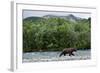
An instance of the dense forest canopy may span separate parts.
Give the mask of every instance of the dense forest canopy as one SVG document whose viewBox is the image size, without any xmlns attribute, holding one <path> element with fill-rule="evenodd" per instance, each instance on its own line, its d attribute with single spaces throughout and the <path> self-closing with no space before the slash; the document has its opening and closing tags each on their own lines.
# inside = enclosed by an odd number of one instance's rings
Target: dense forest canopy
<svg viewBox="0 0 100 73">
<path fill-rule="evenodd" d="M 76 17 L 73 15 L 65 16 L 59 17 L 61 16 L 55 16 L 45 15 L 47 16 L 39 17 L 28 17 L 23 19 L 23 52 L 41 51 L 60 51 L 65 48 L 69 48 L 71 47 L 79 49 L 90 49 L 91 47 L 91 18 L 85 19 Z"/>
</svg>

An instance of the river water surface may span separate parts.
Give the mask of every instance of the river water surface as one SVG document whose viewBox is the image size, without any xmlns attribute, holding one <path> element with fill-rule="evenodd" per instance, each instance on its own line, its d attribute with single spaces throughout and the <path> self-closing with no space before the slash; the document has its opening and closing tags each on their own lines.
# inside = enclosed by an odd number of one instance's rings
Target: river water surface
<svg viewBox="0 0 100 73">
<path fill-rule="evenodd" d="M 68 56 L 68 54 L 65 56 L 63 56 L 59 57 L 59 56 L 61 52 L 35 52 L 23 53 L 23 60 L 22 61 L 23 63 L 28 62 L 42 62 L 55 61 L 62 61 L 75 60 L 86 60 L 91 59 L 91 51 L 89 50 L 79 50 L 76 52 L 74 52 L 75 56 Z"/>
</svg>

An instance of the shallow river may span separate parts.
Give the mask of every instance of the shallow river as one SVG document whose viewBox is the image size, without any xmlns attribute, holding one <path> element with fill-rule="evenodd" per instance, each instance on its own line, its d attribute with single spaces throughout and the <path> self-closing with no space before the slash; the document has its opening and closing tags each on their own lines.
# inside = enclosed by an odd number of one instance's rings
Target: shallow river
<svg viewBox="0 0 100 73">
<path fill-rule="evenodd" d="M 89 50 L 79 50 L 76 52 L 74 52 L 75 56 L 68 56 L 68 53 L 66 56 L 62 56 L 60 58 L 59 56 L 61 52 L 33 52 L 27 53 L 23 53 L 23 61 L 22 59 L 23 63 L 28 62 L 42 62 L 55 61 L 62 61 L 75 60 L 86 60 L 91 58 L 91 51 Z"/>
</svg>

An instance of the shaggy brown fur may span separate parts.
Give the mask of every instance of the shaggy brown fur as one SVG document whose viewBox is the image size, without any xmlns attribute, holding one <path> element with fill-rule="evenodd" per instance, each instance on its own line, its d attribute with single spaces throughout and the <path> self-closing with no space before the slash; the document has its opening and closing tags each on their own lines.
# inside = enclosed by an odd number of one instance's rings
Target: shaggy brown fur
<svg viewBox="0 0 100 73">
<path fill-rule="evenodd" d="M 69 54 L 69 56 L 73 55 L 74 56 L 73 52 L 75 51 L 76 53 L 77 49 L 73 48 L 65 48 L 61 53 L 59 56 L 60 58 L 62 55 L 66 56 L 66 54 Z"/>
</svg>

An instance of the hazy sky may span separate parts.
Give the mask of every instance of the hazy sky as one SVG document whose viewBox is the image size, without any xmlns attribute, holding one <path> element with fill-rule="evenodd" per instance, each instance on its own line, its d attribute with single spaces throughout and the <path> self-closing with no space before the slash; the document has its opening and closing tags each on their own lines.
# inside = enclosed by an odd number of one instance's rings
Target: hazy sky
<svg viewBox="0 0 100 73">
<path fill-rule="evenodd" d="M 51 15 L 62 16 L 66 16 L 70 14 L 72 14 L 77 17 L 83 18 L 87 18 L 91 17 L 91 14 L 89 13 L 81 13 L 67 12 L 57 12 L 43 11 L 37 11 L 27 10 L 23 10 L 23 18 L 25 18 L 33 16 L 41 17 L 45 15 Z"/>
</svg>

